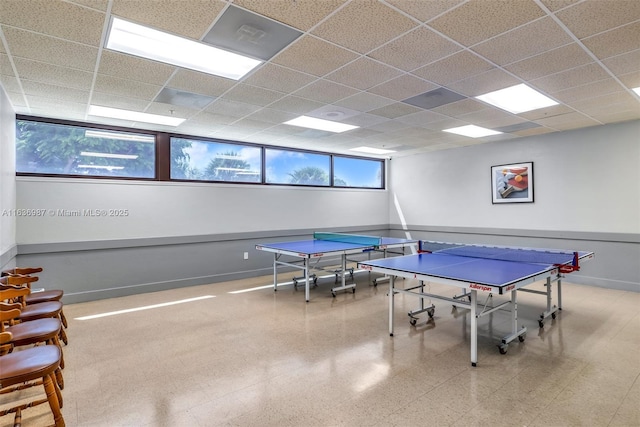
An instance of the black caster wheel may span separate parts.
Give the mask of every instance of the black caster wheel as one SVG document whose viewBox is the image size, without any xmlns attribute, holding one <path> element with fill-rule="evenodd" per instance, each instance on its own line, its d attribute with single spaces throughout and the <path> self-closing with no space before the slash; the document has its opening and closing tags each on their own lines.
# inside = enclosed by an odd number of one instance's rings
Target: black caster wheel
<svg viewBox="0 0 640 427">
<path fill-rule="evenodd" d="M 434 312 L 433 310 L 429 310 L 427 313 L 429 317 L 429 318 L 433 318 L 434 316 Z"/>
<path fill-rule="evenodd" d="M 336 293 L 334 292 L 331 293 L 333 298 L 337 297 L 336 296 Z"/>
<path fill-rule="evenodd" d="M 501 355 L 507 354 L 508 347 L 506 346 L 508 345 L 501 345 L 500 347 L 499 345 L 499 350 Z"/>
<path fill-rule="evenodd" d="M 539 327 L 539 328 L 543 328 L 544 326 L 544 322 L 541 320 L 538 321 Z"/>
<path fill-rule="evenodd" d="M 352 288 L 352 293 L 355 294 L 356 290 L 355 288 Z"/>
<path fill-rule="evenodd" d="M 520 342 L 524 342 L 526 338 L 526 334 L 522 334 L 524 335 L 519 335 L 518 338 Z"/>
<path fill-rule="evenodd" d="M 551 319 L 556 319 L 556 313 L 552 313 L 551 317 L 553 318 Z"/>
<path fill-rule="evenodd" d="M 417 324 L 417 319 L 413 318 L 411 320 L 410 318 L 410 323 L 413 327 L 414 326 Z"/>
</svg>

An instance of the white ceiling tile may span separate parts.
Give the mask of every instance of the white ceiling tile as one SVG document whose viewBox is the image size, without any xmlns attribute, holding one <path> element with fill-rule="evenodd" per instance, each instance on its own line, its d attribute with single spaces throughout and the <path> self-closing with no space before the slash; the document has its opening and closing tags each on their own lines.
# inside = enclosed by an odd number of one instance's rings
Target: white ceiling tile
<svg viewBox="0 0 640 427">
<path fill-rule="evenodd" d="M 366 90 L 372 87 L 392 79 L 402 74 L 399 70 L 364 57 L 363 57 L 343 67 L 332 73 L 325 76 L 326 79 L 362 90 Z"/>
<path fill-rule="evenodd" d="M 544 16 L 544 12 L 536 4 L 533 0 L 506 1 L 498 0 L 471 0 L 429 22 L 429 26 L 466 46 L 470 46 L 536 19 Z"/>
<path fill-rule="evenodd" d="M 427 0 L 197 0 L 0 0 L 0 82 L 16 112 L 23 114 L 182 133 L 318 150 L 348 149 L 351 144 L 393 144 L 404 148 L 395 155 L 418 152 L 414 145 L 434 150 L 481 144 L 492 139 L 477 140 L 444 133 L 442 129 L 474 123 L 514 130 L 498 138 L 517 137 L 637 119 L 640 102 L 630 89 L 640 86 L 639 2 L 626 0 Z M 114 16 L 200 41 L 228 8 L 241 8 L 304 32 L 298 39 L 238 81 L 118 53 L 99 47 Z M 523 82 L 552 97 L 559 105 L 513 116 L 470 98 Z M 342 121 L 362 127 L 338 136 L 321 135 L 281 123 L 301 115 L 339 110 L 354 112 Z M 177 128 L 85 116 L 89 104 L 162 114 L 172 113 L 188 119 Z M 459 101 L 428 110 L 410 103 L 426 94 L 450 94 Z"/>
<path fill-rule="evenodd" d="M 352 50 L 364 54 L 376 48 L 382 44 L 416 27 L 416 23 L 409 18 L 376 0 L 360 0 L 349 3 L 316 27 L 311 33 L 315 35 Z"/>
<path fill-rule="evenodd" d="M 187 1 L 163 0 L 144 1 L 134 0 L 113 0 L 111 13 L 123 19 L 181 36 L 197 40 L 204 36 L 211 24 L 225 6 L 226 2 L 222 0 L 209 0 Z"/>
</svg>

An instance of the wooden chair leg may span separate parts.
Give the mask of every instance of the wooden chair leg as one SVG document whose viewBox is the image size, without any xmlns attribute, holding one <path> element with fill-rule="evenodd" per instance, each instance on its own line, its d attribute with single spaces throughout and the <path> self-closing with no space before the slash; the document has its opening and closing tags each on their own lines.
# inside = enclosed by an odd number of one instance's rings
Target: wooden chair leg
<svg viewBox="0 0 640 427">
<path fill-rule="evenodd" d="M 66 346 L 67 344 L 68 346 L 68 341 L 67 336 L 64 330 L 64 328 L 61 328 L 60 331 L 60 337 Z"/>
<path fill-rule="evenodd" d="M 56 372 L 52 374 L 50 374 L 51 379 L 52 379 L 59 405 L 60 408 L 63 408 L 64 404 L 61 389 L 58 385 L 57 381 L 56 374 L 59 370 L 56 370 Z"/>
<path fill-rule="evenodd" d="M 16 414 L 14 418 L 14 427 L 19 426 L 23 425 L 22 424 L 21 409 L 17 409 L 16 412 Z"/>
<path fill-rule="evenodd" d="M 66 318 L 62 310 L 60 312 L 60 319 L 64 328 L 68 328 L 68 326 Z"/>
<path fill-rule="evenodd" d="M 50 343 L 49 341 L 48 344 L 55 345 L 59 348 L 60 348 L 61 355 L 60 366 L 61 369 L 64 369 L 64 357 L 61 344 L 60 343 L 59 338 L 58 336 L 54 336 Z"/>
<path fill-rule="evenodd" d="M 50 375 L 46 375 L 43 379 L 45 389 L 48 402 L 54 417 L 55 427 L 64 427 L 65 423 L 61 411 L 61 406 L 60 402 L 58 398 L 59 391 L 56 391 L 55 381 L 53 381 Z"/>
<path fill-rule="evenodd" d="M 59 367 L 54 373 L 56 381 L 56 384 L 59 389 L 62 390 L 64 389 L 64 379 L 62 373 L 62 371 Z"/>
</svg>

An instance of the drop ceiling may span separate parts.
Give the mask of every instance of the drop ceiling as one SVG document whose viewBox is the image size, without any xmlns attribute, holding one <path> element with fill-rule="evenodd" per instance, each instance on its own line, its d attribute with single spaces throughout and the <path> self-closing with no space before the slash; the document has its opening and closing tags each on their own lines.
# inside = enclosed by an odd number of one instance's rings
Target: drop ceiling
<svg viewBox="0 0 640 427">
<path fill-rule="evenodd" d="M 233 0 L 0 0 L 0 82 L 18 114 L 155 130 L 204 137 L 340 153 L 353 153 L 349 149 L 362 146 L 395 150 L 393 157 L 640 119 L 640 97 L 631 90 L 640 86 L 640 1 L 629 0 Z M 104 46 L 112 16 L 198 41 L 216 43 L 216 33 L 238 34 L 238 39 L 224 44 L 226 49 L 241 49 L 242 43 L 250 43 L 254 57 L 265 62 L 238 81 L 206 74 L 108 50 Z M 558 105 L 519 114 L 509 113 L 477 100 L 474 96 L 524 83 L 557 101 Z M 88 116 L 91 104 L 187 119 L 176 128 Z M 282 124 L 302 114 L 359 126 L 354 130 L 335 135 Z M 501 135 L 475 139 L 447 133 L 441 130 L 470 124 L 502 131 Z M 262 46 L 277 28 L 285 28 L 284 47 Z"/>
</svg>

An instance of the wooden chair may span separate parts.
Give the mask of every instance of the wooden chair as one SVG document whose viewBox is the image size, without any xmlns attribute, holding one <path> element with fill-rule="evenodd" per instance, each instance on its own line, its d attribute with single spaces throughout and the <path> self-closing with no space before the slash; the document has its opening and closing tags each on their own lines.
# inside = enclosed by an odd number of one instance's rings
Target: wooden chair
<svg viewBox="0 0 640 427">
<path fill-rule="evenodd" d="M 61 345 L 58 336 L 62 327 L 59 319 L 51 318 L 38 319 L 26 322 L 15 323 L 20 315 L 20 310 L 16 308 L 10 308 L 11 305 L 4 303 L 0 303 L 0 332 L 7 332 L 11 334 L 12 338 L 7 342 L 13 346 L 8 352 L 12 352 L 14 347 L 33 346 L 41 344 L 58 346 L 61 350 L 60 367 L 55 373 L 57 382 L 60 389 L 64 389 L 64 381 L 62 375 L 61 369 L 64 369 L 64 360 Z"/>
<path fill-rule="evenodd" d="M 39 280 L 39 277 L 35 274 L 42 272 L 44 268 L 38 267 L 16 267 L 16 268 L 4 270 L 1 272 L 1 276 L 25 276 L 31 278 L 30 280 L 23 279 L 28 287 L 31 288 L 31 283 Z M 60 301 L 64 295 L 64 290 L 53 290 L 48 289 L 33 293 L 26 297 L 26 305 L 50 301 Z M 68 327 L 66 319 L 62 310 L 61 312 L 61 320 L 64 327 Z"/>
<path fill-rule="evenodd" d="M 25 286 L 14 286 L 6 283 L 9 277 L 0 277 L 0 302 L 4 302 L 8 304 L 7 309 L 16 308 L 20 310 L 20 314 L 15 322 L 26 322 L 38 319 L 55 318 L 60 319 L 60 313 L 62 309 L 62 303 L 58 301 L 52 301 L 29 305 L 26 305 L 25 296 L 30 295 L 30 289 Z M 60 328 L 60 337 L 65 344 L 69 344 L 64 328 Z"/>
<path fill-rule="evenodd" d="M 43 385 L 46 397 L 40 397 L 27 403 L 23 403 L 0 411 L 0 416 L 15 413 L 14 422 L 14 427 L 20 427 L 22 419 L 22 411 L 28 408 L 48 402 L 54 419 L 55 427 L 64 427 L 65 424 L 61 410 L 63 403 L 62 394 L 54 377 L 60 363 L 61 353 L 59 347 L 54 345 L 44 345 L 0 355 L 0 395 L 9 394 L 30 387 Z M 12 334 L 8 332 L 0 332 L 0 348 L 6 348 L 12 339 Z"/>
</svg>

